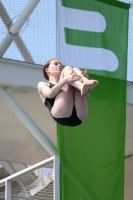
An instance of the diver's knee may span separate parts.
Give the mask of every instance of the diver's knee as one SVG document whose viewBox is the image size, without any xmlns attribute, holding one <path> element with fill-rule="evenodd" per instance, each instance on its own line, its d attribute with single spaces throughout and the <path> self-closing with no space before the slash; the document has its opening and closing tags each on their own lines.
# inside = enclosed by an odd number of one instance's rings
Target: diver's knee
<svg viewBox="0 0 133 200">
<path fill-rule="evenodd" d="M 73 67 L 73 70 L 79 70 L 79 68 L 77 67 Z"/>
<path fill-rule="evenodd" d="M 65 66 L 63 70 L 64 71 L 65 71 L 69 72 L 70 70 L 70 72 L 74 70 L 73 69 L 71 66 Z"/>
</svg>

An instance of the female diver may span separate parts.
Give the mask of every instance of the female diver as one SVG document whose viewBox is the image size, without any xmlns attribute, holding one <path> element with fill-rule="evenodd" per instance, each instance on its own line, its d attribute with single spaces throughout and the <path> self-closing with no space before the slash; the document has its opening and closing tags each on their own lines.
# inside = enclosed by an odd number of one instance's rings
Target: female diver
<svg viewBox="0 0 133 200">
<path fill-rule="evenodd" d="M 38 90 L 40 97 L 42 101 L 49 110 L 53 119 L 58 123 L 65 126 L 78 126 L 84 121 L 88 114 L 88 110 L 87 97 L 92 89 L 98 84 L 98 80 L 89 80 L 88 77 L 87 73 L 83 72 L 78 68 L 73 68 L 69 66 L 62 68 L 62 65 L 58 59 L 50 59 L 43 67 L 43 71 L 44 77 L 49 81 L 47 82 L 39 82 L 38 85 Z"/>
</svg>

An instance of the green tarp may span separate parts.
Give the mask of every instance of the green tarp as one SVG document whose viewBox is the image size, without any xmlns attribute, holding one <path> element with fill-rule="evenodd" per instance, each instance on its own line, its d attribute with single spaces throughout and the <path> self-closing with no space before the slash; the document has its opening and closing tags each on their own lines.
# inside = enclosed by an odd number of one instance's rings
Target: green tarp
<svg viewBox="0 0 133 200">
<path fill-rule="evenodd" d="M 88 107 L 89 113 L 87 119 L 79 126 L 73 128 L 57 125 L 58 148 L 61 164 L 61 200 L 123 200 L 124 192 L 124 157 L 125 135 L 126 98 L 126 76 L 127 54 L 127 38 L 128 16 L 128 10 L 122 7 L 115 6 L 115 0 L 113 6 L 101 1 L 89 0 L 76 0 L 78 1 L 71 0 L 67 1 L 63 0 L 61 5 L 68 7 L 78 9 L 100 11 L 104 16 L 109 24 L 106 31 L 100 34 L 87 33 L 77 30 L 72 30 L 68 28 L 65 29 L 66 41 L 69 44 L 76 44 L 80 46 L 85 45 L 89 47 L 101 47 L 112 50 L 117 56 L 119 63 L 118 70 L 111 72 L 104 70 L 99 71 L 97 70 L 89 70 L 91 80 L 92 79 L 97 79 L 100 83 L 91 93 L 88 102 Z M 76 41 L 76 38 L 83 37 L 83 33 L 85 41 L 81 40 Z"/>
</svg>

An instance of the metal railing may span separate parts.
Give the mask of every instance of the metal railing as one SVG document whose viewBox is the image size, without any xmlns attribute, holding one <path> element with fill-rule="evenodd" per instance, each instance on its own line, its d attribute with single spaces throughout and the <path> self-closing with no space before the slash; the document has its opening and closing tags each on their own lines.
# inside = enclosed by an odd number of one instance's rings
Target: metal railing
<svg viewBox="0 0 133 200">
<path fill-rule="evenodd" d="M 12 175 L 7 177 L 7 178 L 0 180 L 0 197 L 1 199 L 10 200 L 20 200 L 27 199 L 42 200 L 40 199 L 47 200 L 59 200 L 60 198 L 60 194 L 59 190 L 60 186 L 59 167 L 59 157 L 57 156 L 53 156 L 53 157 L 38 163 Z"/>
</svg>

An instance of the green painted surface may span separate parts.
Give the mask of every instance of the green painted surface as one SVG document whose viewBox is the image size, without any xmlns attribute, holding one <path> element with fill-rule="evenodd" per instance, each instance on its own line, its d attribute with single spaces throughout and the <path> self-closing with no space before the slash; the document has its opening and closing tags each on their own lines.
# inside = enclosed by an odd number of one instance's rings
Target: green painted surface
<svg viewBox="0 0 133 200">
<path fill-rule="evenodd" d="M 88 103 L 89 113 L 88 118 L 84 121 L 82 125 L 74 128 L 62 126 L 58 125 L 58 145 L 59 153 L 61 160 L 61 173 L 62 185 L 61 189 L 62 193 L 62 200 L 72 200 L 74 199 L 79 200 L 83 199 L 84 200 L 88 199 L 91 200 L 101 200 L 105 199 L 110 200 L 123 200 L 124 172 L 124 151 L 125 129 L 125 95 L 126 85 L 124 81 L 109 79 L 103 77 L 99 77 L 91 76 L 91 78 L 97 78 L 100 83 L 98 87 L 93 90 L 90 96 Z"/>
<path fill-rule="evenodd" d="M 124 159 L 125 137 L 125 127 L 126 105 L 126 89 L 127 45 L 128 10 L 102 3 L 103 2 L 88 0 L 63 0 L 62 5 L 67 7 L 84 10 L 92 10 L 101 12 L 106 19 L 108 28 L 102 33 L 95 33 L 70 29 L 66 27 L 65 29 L 66 43 L 79 46 L 100 47 L 111 50 L 116 54 L 119 61 L 119 68 L 114 72 L 109 72 L 101 70 L 89 70 L 91 80 L 92 79 L 97 79 L 100 83 L 91 93 L 88 103 L 89 114 L 86 120 L 80 126 L 72 128 L 58 125 L 57 127 L 58 147 L 58 151 L 61 161 L 61 200 L 123 200 L 124 192 Z"/>
</svg>

